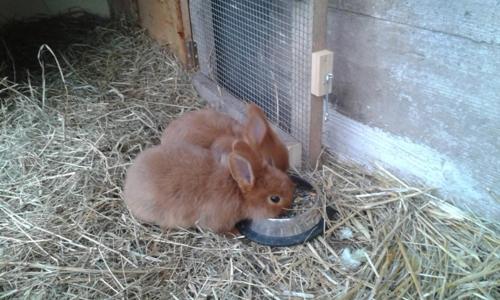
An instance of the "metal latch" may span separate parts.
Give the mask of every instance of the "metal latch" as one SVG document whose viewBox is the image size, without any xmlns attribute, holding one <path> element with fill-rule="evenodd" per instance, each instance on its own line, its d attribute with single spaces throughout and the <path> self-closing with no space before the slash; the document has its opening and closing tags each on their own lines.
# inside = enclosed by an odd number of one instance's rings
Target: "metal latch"
<svg viewBox="0 0 500 300">
<path fill-rule="evenodd" d="M 323 107 L 324 117 L 324 121 L 328 120 L 329 113 L 328 112 L 328 100 L 330 93 L 331 95 L 331 90 L 330 92 L 324 95 L 323 98 Z M 325 85 L 327 85 L 331 86 L 333 81 L 333 73 L 328 73 L 325 77 Z"/>
<path fill-rule="evenodd" d="M 311 74 L 311 92 L 314 96 L 319 97 L 323 97 L 323 115 L 325 122 L 328 118 L 328 95 L 332 93 L 333 71 L 333 64 L 334 54 L 332 51 L 324 49 L 324 50 L 317 51 L 312 53 Z"/>
</svg>

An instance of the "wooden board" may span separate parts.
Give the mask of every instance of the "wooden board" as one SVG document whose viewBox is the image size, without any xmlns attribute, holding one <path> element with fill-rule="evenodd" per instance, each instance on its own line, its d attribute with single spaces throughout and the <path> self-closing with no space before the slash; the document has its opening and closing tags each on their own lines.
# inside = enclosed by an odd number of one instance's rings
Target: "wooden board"
<svg viewBox="0 0 500 300">
<path fill-rule="evenodd" d="M 186 42 L 191 40 L 191 33 L 187 0 L 138 0 L 137 3 L 139 15 L 139 19 L 141 26 L 145 28 L 151 36 L 161 44 L 169 47 L 179 59 L 184 66 L 188 68 L 192 67 L 189 57 Z"/>
<path fill-rule="evenodd" d="M 309 136 L 309 164 L 313 166 L 315 165 L 321 152 L 322 138 L 323 114 L 322 97 L 315 96 L 311 93 L 311 98 Z M 313 47 L 312 52 L 324 49 L 326 46 L 327 11 L 328 0 L 314 0 L 313 27 Z"/>
<path fill-rule="evenodd" d="M 330 109 L 331 117 L 323 126 L 326 134 L 322 143 L 335 154 L 369 164 L 376 162 L 412 184 L 416 181 L 436 188 L 440 196 L 449 199 L 455 198 L 457 204 L 485 216 L 500 219 L 500 165 L 497 159 L 500 155 L 500 8 L 497 1 L 395 1 L 331 0 L 329 9 L 328 44 L 335 54 L 334 98 L 338 107 Z M 334 109 L 342 114 L 339 118 L 335 117 Z"/>
<path fill-rule="evenodd" d="M 333 72 L 333 52 L 325 49 L 319 51 L 313 52 L 312 56 L 311 81 L 311 93 L 316 96 L 323 96 L 328 94 L 332 92 L 332 86 L 331 81 L 327 82 L 326 80 L 327 76 Z"/>
</svg>

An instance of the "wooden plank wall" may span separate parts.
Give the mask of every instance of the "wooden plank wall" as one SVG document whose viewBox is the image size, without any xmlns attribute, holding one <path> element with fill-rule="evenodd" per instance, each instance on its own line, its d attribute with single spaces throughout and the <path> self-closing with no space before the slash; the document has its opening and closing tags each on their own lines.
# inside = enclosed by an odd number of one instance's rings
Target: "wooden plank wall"
<svg viewBox="0 0 500 300">
<path fill-rule="evenodd" d="M 140 24 L 147 30 L 149 34 L 161 44 L 169 47 L 176 55 L 182 64 L 189 68 L 192 67 L 189 60 L 186 42 L 191 40 L 191 33 L 187 0 L 137 0 L 137 6 Z"/>
<path fill-rule="evenodd" d="M 325 125 L 324 143 L 334 152 L 346 158 L 371 166 L 378 162 L 392 169 L 405 178 L 412 178 L 438 188 L 441 195 L 488 218 L 500 220 L 500 47 L 500 5 L 496 0 L 474 1 L 447 1 L 329 0 L 328 45 L 335 53 L 334 100 L 337 111 Z"/>
</svg>

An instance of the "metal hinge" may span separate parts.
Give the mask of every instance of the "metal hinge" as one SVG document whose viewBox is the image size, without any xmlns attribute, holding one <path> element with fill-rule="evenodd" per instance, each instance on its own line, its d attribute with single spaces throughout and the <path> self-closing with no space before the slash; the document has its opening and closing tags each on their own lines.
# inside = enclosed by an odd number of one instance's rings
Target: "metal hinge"
<svg viewBox="0 0 500 300">
<path fill-rule="evenodd" d="M 191 40 L 186 42 L 187 53 L 188 65 L 189 68 L 193 68 L 197 67 L 199 63 L 198 61 L 198 57 L 197 46 L 196 42 Z"/>
</svg>

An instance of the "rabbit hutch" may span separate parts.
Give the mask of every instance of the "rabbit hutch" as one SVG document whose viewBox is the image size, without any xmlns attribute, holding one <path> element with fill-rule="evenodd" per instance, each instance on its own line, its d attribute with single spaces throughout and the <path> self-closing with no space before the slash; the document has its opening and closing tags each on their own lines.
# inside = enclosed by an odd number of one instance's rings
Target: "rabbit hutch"
<svg viewBox="0 0 500 300">
<path fill-rule="evenodd" d="M 497 1 L 443 3 L 438 1 L 246 0 L 39 0 L 0 0 L 0 260 L 0 298 L 101 298 L 248 299 L 500 299 L 500 139 L 500 8 Z M 125 206 L 121 195 L 125 171 L 139 152 L 157 143 L 166 124 L 186 113 L 208 105 L 241 121 L 245 119 L 245 102 L 259 105 L 288 149 L 292 168 L 319 187 L 319 198 L 338 211 L 337 219 L 329 221 L 323 236 L 293 247 L 277 248 L 256 244 L 241 236 L 233 238 L 193 229 L 165 230 L 135 220 Z"/>
</svg>

